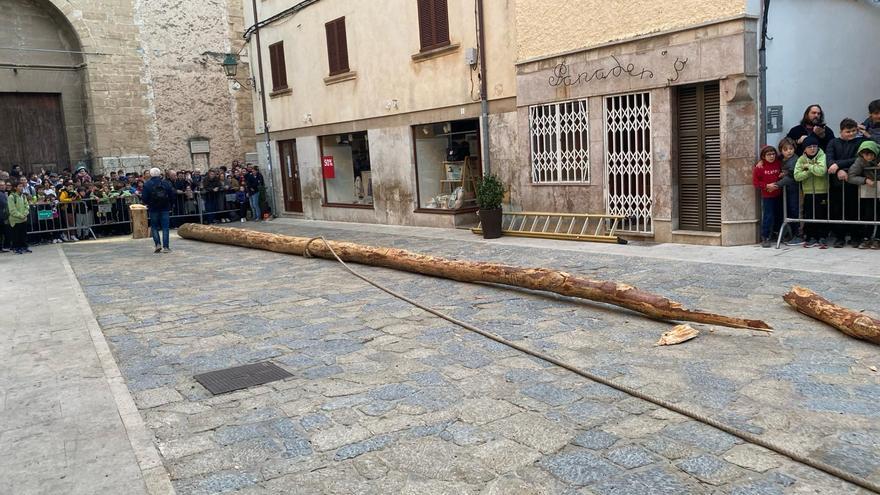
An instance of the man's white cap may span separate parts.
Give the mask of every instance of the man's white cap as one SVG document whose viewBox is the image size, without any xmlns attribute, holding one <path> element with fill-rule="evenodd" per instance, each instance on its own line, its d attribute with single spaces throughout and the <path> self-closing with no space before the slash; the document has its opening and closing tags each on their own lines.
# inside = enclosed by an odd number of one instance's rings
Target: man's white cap
<svg viewBox="0 0 880 495">
<path fill-rule="evenodd" d="M 160 169 L 155 167 L 150 169 L 150 176 L 153 177 L 157 177 L 161 176 L 162 173 Z"/>
</svg>

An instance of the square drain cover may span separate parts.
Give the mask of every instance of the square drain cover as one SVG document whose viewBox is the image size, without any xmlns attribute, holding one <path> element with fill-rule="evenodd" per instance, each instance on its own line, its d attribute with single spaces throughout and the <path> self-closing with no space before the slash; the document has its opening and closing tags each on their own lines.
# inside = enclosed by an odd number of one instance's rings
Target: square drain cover
<svg viewBox="0 0 880 495">
<path fill-rule="evenodd" d="M 195 375 L 194 379 L 215 395 L 226 393 L 292 377 L 293 375 L 273 363 L 267 361 Z"/>
</svg>

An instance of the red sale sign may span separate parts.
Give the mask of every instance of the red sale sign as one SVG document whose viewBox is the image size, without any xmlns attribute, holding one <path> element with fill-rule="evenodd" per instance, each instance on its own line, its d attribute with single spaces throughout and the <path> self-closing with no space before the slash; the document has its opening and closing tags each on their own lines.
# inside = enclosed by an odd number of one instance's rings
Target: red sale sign
<svg viewBox="0 0 880 495">
<path fill-rule="evenodd" d="M 322 161 L 323 177 L 326 179 L 331 179 L 335 178 L 335 169 L 334 160 L 333 156 L 322 156 Z"/>
</svg>

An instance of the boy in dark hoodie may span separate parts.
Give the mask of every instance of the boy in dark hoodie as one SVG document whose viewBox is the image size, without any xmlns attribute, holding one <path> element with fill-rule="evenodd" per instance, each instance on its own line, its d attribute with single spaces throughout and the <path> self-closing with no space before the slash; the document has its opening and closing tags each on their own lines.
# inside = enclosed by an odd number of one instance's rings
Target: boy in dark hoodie
<svg viewBox="0 0 880 495">
<path fill-rule="evenodd" d="M 860 198 L 861 220 L 874 221 L 878 210 L 877 200 L 878 194 L 876 182 L 877 170 L 865 170 L 877 166 L 877 160 L 880 155 L 880 146 L 872 140 L 866 140 L 859 146 L 858 157 L 849 170 L 848 177 L 849 183 L 860 187 Z M 880 249 L 880 243 L 874 236 L 874 226 L 868 226 L 863 229 L 863 239 L 857 248 L 862 249 Z"/>
<path fill-rule="evenodd" d="M 776 148 L 766 145 L 761 149 L 760 160 L 753 169 L 753 185 L 761 191 L 762 199 L 762 220 L 761 231 L 762 247 L 767 248 L 771 247 L 771 234 L 781 223 L 781 198 L 782 192 L 777 183 L 782 178 L 782 162 L 778 160 Z"/>
<path fill-rule="evenodd" d="M 788 219 L 795 219 L 800 218 L 800 190 L 798 182 L 794 178 L 794 173 L 795 167 L 798 157 L 795 152 L 796 150 L 796 143 L 791 138 L 785 137 L 780 142 L 778 146 L 779 153 L 782 155 L 782 165 L 781 178 L 776 184 L 784 191 L 786 215 Z M 802 226 L 800 222 L 791 223 L 791 238 L 785 243 L 788 245 L 802 245 L 804 241 L 802 237 Z"/>
<path fill-rule="evenodd" d="M 834 220 L 857 220 L 859 204 L 858 199 L 858 188 L 847 182 L 849 169 L 856 160 L 859 147 L 865 138 L 860 136 L 857 121 L 846 117 L 840 124 L 840 137 L 835 138 L 830 141 L 826 150 L 826 158 L 830 180 L 829 199 L 830 218 Z M 832 224 L 831 228 L 834 238 L 831 244 L 836 248 L 841 248 L 845 246 L 845 240 L 848 235 L 857 246 L 859 235 L 855 234 L 851 225 L 847 224 Z"/>
<path fill-rule="evenodd" d="M 869 103 L 868 107 L 869 117 L 859 126 L 859 130 L 865 138 L 870 139 L 880 144 L 880 100 L 874 100 Z"/>
</svg>

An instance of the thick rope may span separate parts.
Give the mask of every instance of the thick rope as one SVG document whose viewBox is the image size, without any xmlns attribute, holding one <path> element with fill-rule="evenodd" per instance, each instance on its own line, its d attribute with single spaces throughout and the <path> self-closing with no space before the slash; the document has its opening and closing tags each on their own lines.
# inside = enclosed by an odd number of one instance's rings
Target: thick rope
<svg viewBox="0 0 880 495">
<path fill-rule="evenodd" d="M 809 458 L 797 452 L 764 439 L 757 435 L 731 426 L 712 418 L 659 398 L 653 397 L 628 386 L 617 384 L 604 377 L 576 367 L 546 354 L 525 347 L 433 309 L 383 286 L 352 269 L 339 257 L 323 236 L 308 240 L 305 251 L 306 257 L 311 257 L 307 247 L 312 241 L 320 239 L 341 265 L 354 276 L 382 291 L 449 322 L 499 343 L 567 370 L 580 376 L 666 409 L 715 428 L 752 444 L 757 445 L 789 458 L 794 461 L 805 465 L 880 495 L 880 485 L 824 462 Z"/>
</svg>

